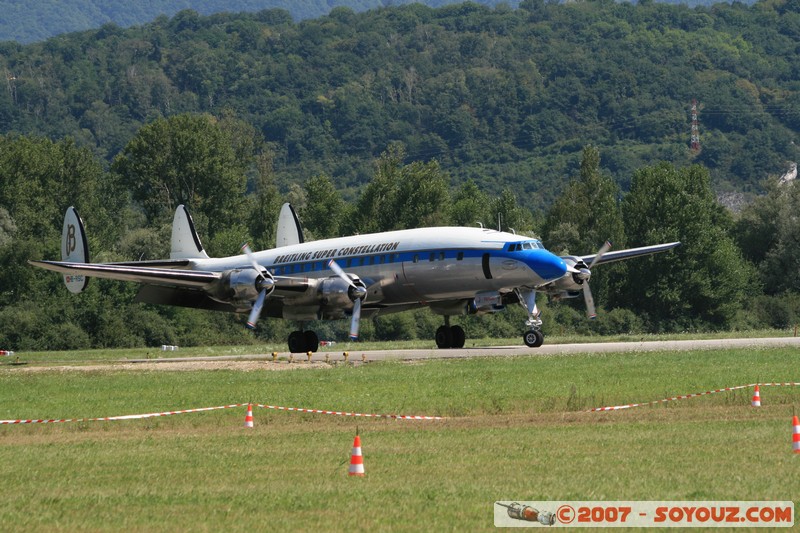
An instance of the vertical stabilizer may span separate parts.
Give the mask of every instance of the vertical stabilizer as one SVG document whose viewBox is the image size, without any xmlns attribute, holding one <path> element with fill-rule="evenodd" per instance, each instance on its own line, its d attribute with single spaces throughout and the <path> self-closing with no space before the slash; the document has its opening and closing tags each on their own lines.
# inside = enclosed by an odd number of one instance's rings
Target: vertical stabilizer
<svg viewBox="0 0 800 533">
<path fill-rule="evenodd" d="M 78 213 L 75 208 L 71 206 L 66 210 L 62 234 L 62 242 L 61 251 L 62 261 L 77 263 L 89 263 L 88 246 L 83 223 Z M 64 277 L 65 284 L 70 292 L 75 293 L 80 293 L 88 284 L 89 278 L 83 275 L 65 274 Z"/>
<path fill-rule="evenodd" d="M 277 229 L 276 247 L 281 247 L 291 245 L 300 244 L 304 242 L 303 232 L 297 214 L 289 203 L 284 203 L 279 214 Z"/>
<path fill-rule="evenodd" d="M 202 245 L 196 231 L 191 217 L 187 209 L 184 205 L 179 205 L 175 213 L 172 229 L 170 259 L 205 259 L 209 258 Z"/>
</svg>

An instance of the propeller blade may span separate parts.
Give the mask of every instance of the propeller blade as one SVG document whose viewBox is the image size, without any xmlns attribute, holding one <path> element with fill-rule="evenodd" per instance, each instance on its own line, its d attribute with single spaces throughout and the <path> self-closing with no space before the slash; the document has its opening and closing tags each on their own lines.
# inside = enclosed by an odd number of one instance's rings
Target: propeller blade
<svg viewBox="0 0 800 533">
<path fill-rule="evenodd" d="M 265 289 L 260 292 L 256 301 L 254 304 L 248 319 L 247 326 L 250 329 L 255 329 L 256 325 L 262 309 L 263 305 L 265 301 L 267 290 Z"/>
<path fill-rule="evenodd" d="M 601 247 L 598 251 L 596 255 L 589 266 L 590 270 L 600 258 L 611 249 L 612 243 L 607 240 Z"/>
<path fill-rule="evenodd" d="M 361 307 L 362 299 L 355 299 L 354 304 L 352 315 L 351 326 L 349 336 L 350 340 L 354 341 L 358 339 L 360 320 L 361 311 Z"/>
<path fill-rule="evenodd" d="M 349 336 L 351 340 L 357 340 L 358 336 L 360 321 L 362 302 L 366 294 L 366 288 L 362 285 L 356 285 L 354 281 L 350 278 L 334 260 L 330 260 L 328 265 L 335 274 L 348 283 L 353 290 L 350 296 L 354 304 L 352 314 L 351 326 Z"/>
<path fill-rule="evenodd" d="M 587 309 L 587 315 L 589 319 L 595 319 L 597 315 L 593 298 L 588 282 L 587 280 L 583 285 L 583 290 L 584 298 Z"/>
<path fill-rule="evenodd" d="M 331 259 L 328 264 L 328 265 L 335 274 L 348 283 L 352 287 L 356 287 L 353 281 L 334 260 Z"/>
<path fill-rule="evenodd" d="M 248 243 L 245 243 L 240 250 L 246 254 L 253 268 L 260 273 L 264 270 L 257 262 L 250 248 Z"/>
</svg>

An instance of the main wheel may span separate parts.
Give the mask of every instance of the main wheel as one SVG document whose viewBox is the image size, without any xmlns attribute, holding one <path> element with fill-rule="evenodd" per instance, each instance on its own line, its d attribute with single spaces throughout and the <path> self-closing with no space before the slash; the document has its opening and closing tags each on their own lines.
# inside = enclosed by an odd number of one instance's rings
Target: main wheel
<svg viewBox="0 0 800 533">
<path fill-rule="evenodd" d="M 319 344 L 319 340 L 317 335 L 313 330 L 309 330 L 304 332 L 305 349 L 306 352 L 310 351 L 316 353 L 318 350 Z"/>
<path fill-rule="evenodd" d="M 305 349 L 306 345 L 306 340 L 303 332 L 299 331 L 293 331 L 288 338 L 288 345 L 290 353 L 303 353 L 308 350 Z"/>
<path fill-rule="evenodd" d="M 453 341 L 451 328 L 446 326 L 441 326 L 436 330 L 435 337 L 436 344 L 439 349 L 446 349 L 451 347 Z"/>
<path fill-rule="evenodd" d="M 540 347 L 544 341 L 544 337 L 540 330 L 531 329 L 531 330 L 526 331 L 523 337 L 524 343 L 529 347 Z"/>
<path fill-rule="evenodd" d="M 463 348 L 465 343 L 466 338 L 464 330 L 461 326 L 456 325 L 451 327 L 451 336 L 452 340 L 451 345 L 452 348 Z"/>
</svg>

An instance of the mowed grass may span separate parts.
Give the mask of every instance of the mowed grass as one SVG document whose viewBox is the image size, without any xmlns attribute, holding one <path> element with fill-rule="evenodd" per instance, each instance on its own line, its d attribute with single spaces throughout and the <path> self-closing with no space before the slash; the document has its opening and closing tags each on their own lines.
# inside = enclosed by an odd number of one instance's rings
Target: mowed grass
<svg viewBox="0 0 800 533">
<path fill-rule="evenodd" d="M 252 402 L 276 405 L 373 413 L 447 416 L 440 422 L 336 417 L 255 409 L 255 429 L 243 428 L 245 408 L 127 421 L 0 426 L 0 455 L 4 504 L 0 507 L 0 530 L 5 531 L 223 531 L 471 531 L 492 529 L 494 500 L 797 500 L 800 495 L 800 457 L 791 452 L 791 417 L 800 402 L 800 387 L 762 387 L 762 408 L 750 408 L 751 389 L 614 412 L 586 413 L 588 408 L 650 400 L 761 381 L 800 381 L 796 349 L 772 349 L 491 358 L 374 363 L 288 371 L 118 371 L 29 371 L 22 367 L 0 366 L 0 419 L 100 417 Z M 362 437 L 366 478 L 348 478 L 347 469 L 356 426 Z"/>
</svg>

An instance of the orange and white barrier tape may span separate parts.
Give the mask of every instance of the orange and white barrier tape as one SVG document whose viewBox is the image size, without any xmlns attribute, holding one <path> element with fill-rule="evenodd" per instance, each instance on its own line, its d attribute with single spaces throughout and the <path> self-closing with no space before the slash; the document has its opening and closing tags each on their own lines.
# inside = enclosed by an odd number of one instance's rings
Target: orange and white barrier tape
<svg viewBox="0 0 800 533">
<path fill-rule="evenodd" d="M 643 406 L 652 405 L 702 396 L 718 393 L 744 389 L 759 386 L 800 386 L 799 382 L 788 382 L 786 383 L 763 383 L 744 385 L 729 387 L 708 391 L 672 397 L 654 401 L 621 405 L 602 407 L 590 409 L 588 412 L 610 411 L 626 409 Z"/>
<path fill-rule="evenodd" d="M 39 419 L 17 420 L 0 420 L 0 425 L 44 423 L 84 422 L 91 421 L 109 421 L 139 419 L 143 419 L 189 413 L 200 412 L 240 407 L 247 404 L 233 404 L 224 406 L 199 408 L 155 413 L 123 415 L 107 417 L 78 418 L 60 419 Z"/>
<path fill-rule="evenodd" d="M 52 419 L 0 420 L 0 425 L 47 423 L 82 422 L 95 421 L 109 421 L 142 419 L 180 414 L 201 412 L 242 407 L 250 404 L 244 403 L 230 405 L 161 412 L 157 413 L 123 415 L 107 417 Z M 284 411 L 359 417 L 400 419 L 409 420 L 441 420 L 445 417 L 410 415 L 378 414 L 367 414 L 348 412 L 311 409 L 254 404 L 258 407 Z"/>
<path fill-rule="evenodd" d="M 257 407 L 278 410 L 291 411 L 318 414 L 323 414 L 341 416 L 363 417 L 372 418 L 385 418 L 411 420 L 441 420 L 447 417 L 434 416 L 412 415 L 380 414 L 371 414 L 348 412 L 311 409 L 290 407 L 285 407 L 268 405 L 256 404 Z"/>
</svg>

